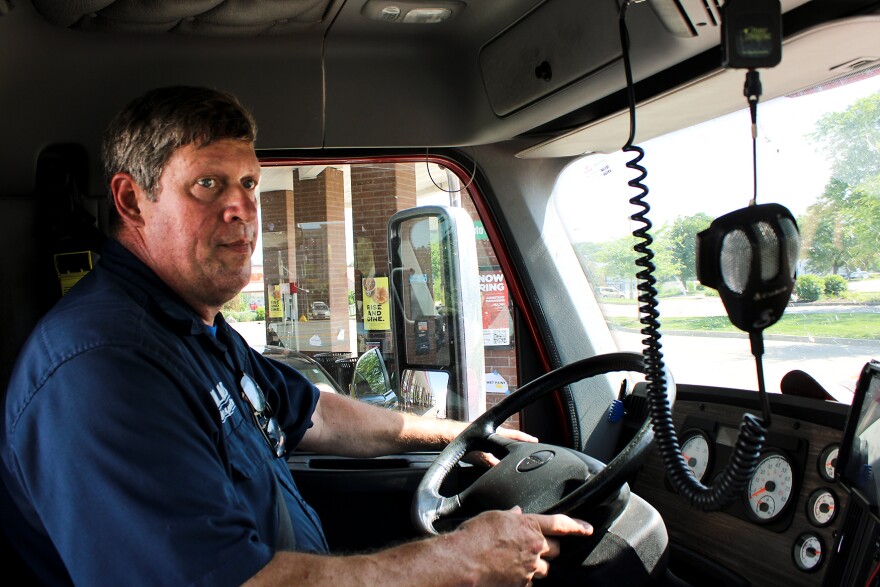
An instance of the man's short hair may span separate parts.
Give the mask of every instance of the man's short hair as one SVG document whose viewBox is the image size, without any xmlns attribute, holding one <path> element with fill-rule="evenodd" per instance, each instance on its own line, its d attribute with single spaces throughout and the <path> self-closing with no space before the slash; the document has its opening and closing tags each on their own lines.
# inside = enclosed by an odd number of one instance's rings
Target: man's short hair
<svg viewBox="0 0 880 587">
<path fill-rule="evenodd" d="M 152 90 L 132 101 L 113 119 L 104 134 L 102 150 L 105 176 L 107 183 L 116 173 L 123 172 L 130 174 L 138 185 L 147 192 L 150 200 L 158 198 L 159 179 L 166 163 L 177 149 L 190 145 L 202 147 L 222 139 L 234 139 L 252 142 L 256 139 L 256 124 L 253 117 L 232 94 L 207 88 L 184 86 L 173 86 Z M 118 229 L 121 222 L 111 198 L 108 214 L 111 234 Z"/>
</svg>

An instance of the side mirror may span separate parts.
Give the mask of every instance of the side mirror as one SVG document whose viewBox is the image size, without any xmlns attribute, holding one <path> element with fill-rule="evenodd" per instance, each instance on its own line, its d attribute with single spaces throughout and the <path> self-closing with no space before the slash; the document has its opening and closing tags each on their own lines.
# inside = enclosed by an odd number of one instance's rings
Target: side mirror
<svg viewBox="0 0 880 587">
<path fill-rule="evenodd" d="M 382 355 L 377 348 L 372 348 L 360 356 L 356 362 L 350 388 L 350 394 L 353 398 L 382 407 L 392 409 L 396 408 L 398 404 L 397 396 L 392 390 L 390 380 Z"/>
<path fill-rule="evenodd" d="M 396 367 L 401 383 L 408 372 L 425 374 L 424 382 L 415 381 L 415 390 L 432 390 L 430 406 L 436 405 L 436 416 L 469 422 L 485 411 L 485 367 L 483 322 L 479 267 L 474 222 L 465 209 L 445 206 L 422 206 L 396 212 L 389 222 L 389 266 L 391 303 L 391 322 L 397 361 Z M 408 403 L 410 391 L 401 386 L 401 397 Z M 437 378 L 440 372 L 446 375 L 441 383 Z"/>
</svg>

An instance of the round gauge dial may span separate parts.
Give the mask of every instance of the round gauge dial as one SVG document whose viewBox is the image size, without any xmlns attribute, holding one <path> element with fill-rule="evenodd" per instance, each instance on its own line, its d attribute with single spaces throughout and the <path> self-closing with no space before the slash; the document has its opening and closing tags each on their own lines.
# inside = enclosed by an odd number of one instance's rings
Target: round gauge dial
<svg viewBox="0 0 880 587">
<path fill-rule="evenodd" d="M 791 498 L 794 480 L 793 470 L 790 462 L 786 456 L 780 453 L 774 452 L 765 455 L 759 462 L 754 473 L 747 487 L 747 499 L 748 511 L 753 518 L 761 522 L 768 522 L 774 520 L 783 513 Z"/>
<path fill-rule="evenodd" d="M 807 533 L 799 536 L 794 545 L 792 553 L 795 565 L 800 571 L 811 572 L 819 568 L 824 556 L 824 548 L 820 537 L 811 533 Z"/>
<path fill-rule="evenodd" d="M 838 505 L 836 496 L 832 491 L 823 488 L 819 488 L 810 495 L 807 501 L 807 517 L 812 524 L 818 527 L 823 527 L 829 525 L 836 517 Z"/>
<path fill-rule="evenodd" d="M 685 433 L 681 447 L 681 451 L 687 465 L 698 482 L 702 482 L 705 477 L 711 461 L 711 446 L 709 438 L 707 434 L 700 430 L 692 430 Z"/>
<path fill-rule="evenodd" d="M 820 455 L 818 466 L 820 476 L 826 481 L 831 482 L 835 482 L 835 473 L 837 460 L 839 449 L 839 445 L 835 443 L 824 448 Z"/>
</svg>

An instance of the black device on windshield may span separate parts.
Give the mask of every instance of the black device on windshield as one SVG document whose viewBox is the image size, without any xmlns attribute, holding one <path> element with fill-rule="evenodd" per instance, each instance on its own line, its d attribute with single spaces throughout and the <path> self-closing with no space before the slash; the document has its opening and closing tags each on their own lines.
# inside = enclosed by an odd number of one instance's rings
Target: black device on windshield
<svg viewBox="0 0 880 587">
<path fill-rule="evenodd" d="M 859 504 L 876 522 L 880 524 L 880 362 L 873 360 L 864 366 L 859 377 L 847 420 L 835 468 L 835 477 L 849 494 L 854 502 Z"/>
<path fill-rule="evenodd" d="M 774 67 L 781 61 L 782 30 L 781 23 L 781 9 L 779 0 L 728 0 L 722 7 L 721 45 L 723 54 L 723 67 L 750 69 Z"/>
</svg>

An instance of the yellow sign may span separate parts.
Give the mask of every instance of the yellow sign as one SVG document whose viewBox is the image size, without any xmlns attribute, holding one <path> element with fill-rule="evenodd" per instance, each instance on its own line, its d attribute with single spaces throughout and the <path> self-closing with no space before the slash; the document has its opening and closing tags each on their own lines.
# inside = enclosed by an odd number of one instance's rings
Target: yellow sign
<svg viewBox="0 0 880 587">
<path fill-rule="evenodd" d="M 376 277 L 362 279 L 363 293 L 363 312 L 364 328 L 369 331 L 390 330 L 390 297 L 387 277 Z"/>
<path fill-rule="evenodd" d="M 78 251 L 77 252 L 59 253 L 54 255 L 55 267 L 61 286 L 62 295 L 66 295 L 73 286 L 93 268 L 92 251 Z"/>
<path fill-rule="evenodd" d="M 283 300 L 280 285 L 271 285 L 269 292 L 268 309 L 270 318 L 283 318 Z"/>
</svg>

